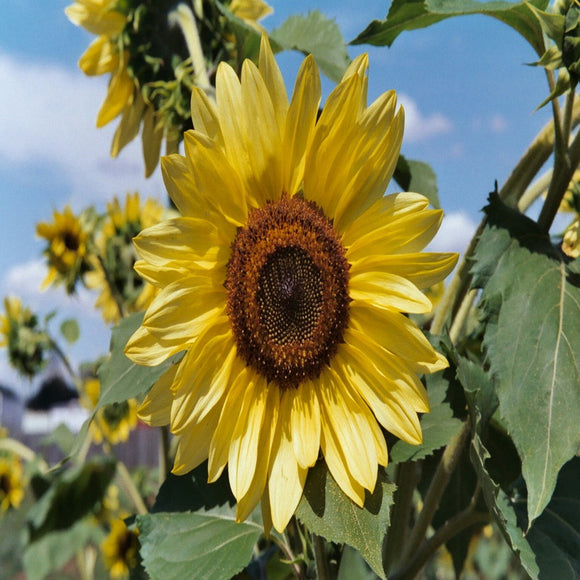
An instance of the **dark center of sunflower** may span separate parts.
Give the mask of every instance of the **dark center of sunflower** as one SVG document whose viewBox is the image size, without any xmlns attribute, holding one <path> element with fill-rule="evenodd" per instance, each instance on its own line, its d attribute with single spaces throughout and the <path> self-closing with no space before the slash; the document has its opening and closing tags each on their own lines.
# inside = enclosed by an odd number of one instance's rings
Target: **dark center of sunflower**
<svg viewBox="0 0 580 580">
<path fill-rule="evenodd" d="M 282 388 L 295 388 L 303 381 L 317 377 L 336 352 L 348 323 L 348 292 L 349 266 L 342 243 L 331 222 L 316 205 L 297 197 L 286 198 L 251 212 L 246 226 L 239 229 L 233 244 L 225 285 L 228 292 L 227 312 L 231 322 L 239 356 L 262 375 Z"/>
<path fill-rule="evenodd" d="M 75 252 L 79 249 L 79 240 L 78 236 L 74 233 L 69 231 L 70 232 L 65 232 L 63 239 L 65 247 L 69 250 Z"/>
</svg>

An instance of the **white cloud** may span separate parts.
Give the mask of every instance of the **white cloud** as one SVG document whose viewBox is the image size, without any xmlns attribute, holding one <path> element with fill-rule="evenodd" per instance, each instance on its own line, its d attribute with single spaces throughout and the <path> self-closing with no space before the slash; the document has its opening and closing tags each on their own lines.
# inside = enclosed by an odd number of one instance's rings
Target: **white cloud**
<svg viewBox="0 0 580 580">
<path fill-rule="evenodd" d="M 496 114 L 491 117 L 490 128 L 493 133 L 503 133 L 507 129 L 508 123 L 506 119 L 502 114 Z"/>
<path fill-rule="evenodd" d="M 422 142 L 427 140 L 434 136 L 449 133 L 453 127 L 451 121 L 441 113 L 436 113 L 426 116 L 420 111 L 416 102 L 411 98 L 404 94 L 399 94 L 399 100 L 405 111 L 405 140 L 408 142 Z"/>
<path fill-rule="evenodd" d="M 440 229 L 436 236 L 427 249 L 434 252 L 464 252 L 475 232 L 477 225 L 464 211 L 445 213 Z"/>
<path fill-rule="evenodd" d="M 0 52 L 0 107 L 3 113 L 0 117 L 0 158 L 22 170 L 28 166 L 32 167 L 40 161 L 63 173 L 69 183 L 72 201 L 75 206 L 82 206 L 138 189 L 144 195 L 164 196 L 164 189 L 159 171 L 149 180 L 145 179 L 139 139 L 130 144 L 117 159 L 110 159 L 109 152 L 116 121 L 102 129 L 95 129 L 96 115 L 106 92 L 106 78 L 86 78 L 80 70 L 72 72 L 51 64 L 42 64 L 18 60 L 8 54 Z"/>
</svg>

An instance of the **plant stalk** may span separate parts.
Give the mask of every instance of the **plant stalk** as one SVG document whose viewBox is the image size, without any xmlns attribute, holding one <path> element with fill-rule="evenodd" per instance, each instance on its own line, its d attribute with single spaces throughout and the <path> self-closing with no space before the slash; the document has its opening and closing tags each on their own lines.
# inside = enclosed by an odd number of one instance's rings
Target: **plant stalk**
<svg viewBox="0 0 580 580">
<path fill-rule="evenodd" d="M 122 483 L 125 490 L 129 496 L 136 510 L 136 514 L 143 515 L 149 513 L 140 494 L 136 488 L 134 483 L 124 463 L 119 461 L 117 464 L 117 473 Z"/>
<path fill-rule="evenodd" d="M 317 575 L 317 580 L 331 580 L 331 578 L 328 561 L 324 538 L 318 535 L 313 533 L 311 534 L 314 551 Z"/>
</svg>

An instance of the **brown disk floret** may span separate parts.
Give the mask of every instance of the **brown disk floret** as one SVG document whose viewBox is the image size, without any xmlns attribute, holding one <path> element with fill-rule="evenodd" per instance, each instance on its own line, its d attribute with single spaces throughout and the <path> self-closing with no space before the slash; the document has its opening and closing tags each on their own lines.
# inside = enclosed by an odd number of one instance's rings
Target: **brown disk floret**
<svg viewBox="0 0 580 580">
<path fill-rule="evenodd" d="M 284 196 L 281 200 L 251 212 L 246 226 L 239 229 L 232 246 L 232 253 L 228 266 L 225 286 L 228 292 L 227 312 L 231 322 L 239 356 L 262 375 L 282 388 L 295 388 L 304 380 L 316 378 L 335 354 L 348 323 L 350 297 L 348 293 L 349 269 L 344 247 L 331 222 L 316 205 L 301 198 Z"/>
</svg>

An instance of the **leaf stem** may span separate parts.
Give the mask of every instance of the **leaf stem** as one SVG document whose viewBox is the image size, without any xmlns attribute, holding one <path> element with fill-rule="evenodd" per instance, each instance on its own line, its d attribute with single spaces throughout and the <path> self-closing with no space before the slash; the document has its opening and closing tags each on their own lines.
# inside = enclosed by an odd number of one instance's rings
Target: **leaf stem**
<svg viewBox="0 0 580 580">
<path fill-rule="evenodd" d="M 122 483 L 125 490 L 129 496 L 136 510 L 137 514 L 142 515 L 149 513 L 140 494 L 136 488 L 134 483 L 124 463 L 119 461 L 117 464 L 117 473 Z"/>
<path fill-rule="evenodd" d="M 471 422 L 469 418 L 463 423 L 462 427 L 445 449 L 432 480 L 425 497 L 423 508 L 419 514 L 404 551 L 402 561 L 407 561 L 417 550 L 423 541 L 439 504 L 441 498 L 462 452 L 463 448 L 471 429 Z"/>
<path fill-rule="evenodd" d="M 411 511 L 414 492 L 420 476 L 420 470 L 417 462 L 407 461 L 397 465 L 396 482 L 397 488 L 393 498 L 393 505 L 390 517 L 390 525 L 383 546 L 383 567 L 388 576 L 391 569 L 397 564 L 408 535 Z"/>
<path fill-rule="evenodd" d="M 173 25 L 177 24 L 180 28 L 185 39 L 192 62 L 197 85 L 204 89 L 211 87 L 206 67 L 205 59 L 200 39 L 195 17 L 191 9 L 184 3 L 180 3 L 175 10 L 168 15 L 169 23 Z"/>
</svg>

